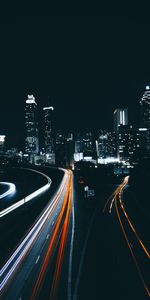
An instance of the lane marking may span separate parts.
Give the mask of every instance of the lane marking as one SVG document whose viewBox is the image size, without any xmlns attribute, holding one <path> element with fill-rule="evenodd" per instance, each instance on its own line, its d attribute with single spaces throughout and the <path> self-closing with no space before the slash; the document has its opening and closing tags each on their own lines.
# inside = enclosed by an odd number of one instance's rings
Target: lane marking
<svg viewBox="0 0 150 300">
<path fill-rule="evenodd" d="M 37 264 L 40 258 L 40 254 L 37 258 L 36 262 L 34 263 Z"/>
</svg>

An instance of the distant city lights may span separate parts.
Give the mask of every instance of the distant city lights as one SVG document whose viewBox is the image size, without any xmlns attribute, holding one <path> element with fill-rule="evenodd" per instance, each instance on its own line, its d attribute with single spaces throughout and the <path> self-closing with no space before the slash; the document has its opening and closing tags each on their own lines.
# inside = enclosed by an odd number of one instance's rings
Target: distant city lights
<svg viewBox="0 0 150 300">
<path fill-rule="evenodd" d="M 119 158 L 109 157 L 105 158 L 99 158 L 98 161 L 99 164 L 104 164 L 119 163 L 120 162 Z"/>
<path fill-rule="evenodd" d="M 4 135 L 0 135 L 0 143 L 4 143 L 5 141 L 6 136 Z"/>
<path fill-rule="evenodd" d="M 147 128 L 139 128 L 139 131 L 147 131 Z"/>
<path fill-rule="evenodd" d="M 44 107 L 43 110 L 52 110 L 53 112 L 54 108 L 55 107 L 51 106 L 49 107 Z"/>
</svg>

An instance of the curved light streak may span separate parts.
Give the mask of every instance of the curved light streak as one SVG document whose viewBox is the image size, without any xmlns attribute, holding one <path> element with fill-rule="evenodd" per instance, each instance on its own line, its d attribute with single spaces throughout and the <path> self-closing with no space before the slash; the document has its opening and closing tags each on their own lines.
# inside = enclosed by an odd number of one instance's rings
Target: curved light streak
<svg viewBox="0 0 150 300">
<path fill-rule="evenodd" d="M 0 212 L 0 218 L 6 215 L 19 207 L 23 205 L 27 202 L 38 196 L 50 188 L 52 182 L 50 178 L 48 176 L 41 172 L 30 169 L 25 169 L 27 170 L 38 173 L 39 174 L 43 176 L 47 179 L 48 183 L 42 187 L 30 194 L 24 198 L 20 200 L 14 204 L 10 205 L 9 207 L 5 209 Z M 13 190 L 13 186 L 11 186 L 11 191 Z"/>
<path fill-rule="evenodd" d="M 38 276 L 36 282 L 30 299 L 35 300 L 33 299 L 37 299 L 37 295 L 43 282 L 46 275 L 47 266 L 48 266 L 53 251 L 57 236 L 58 236 L 61 222 L 65 211 L 66 205 L 68 205 L 68 199 L 70 192 L 70 187 L 69 187 L 71 183 L 69 179 L 70 178 L 69 173 L 70 175 L 69 171 L 65 170 L 64 169 L 66 178 L 64 183 L 65 193 L 63 204 L 55 224 L 55 228 L 49 245 L 43 262 Z M 62 253 L 61 252 L 60 258 L 58 254 L 57 260 L 61 258 L 61 260 L 59 260 L 59 262 L 60 265 L 56 267 L 57 274 L 55 275 L 54 276 L 55 283 L 53 288 L 51 292 L 53 295 L 51 299 L 55 299 L 55 294 L 57 291 L 57 286 L 59 279 L 60 272 L 62 260 Z M 61 243 L 61 248 L 65 249 L 64 248 L 64 237 L 63 240 Z M 62 234 L 66 235 L 66 233 L 64 233 L 63 226 L 62 229 Z M 69 211 L 70 209 L 70 204 L 69 206 Z M 67 220 L 66 217 L 65 220 Z"/>
<path fill-rule="evenodd" d="M 1 199 L 9 195 L 14 193 L 16 190 L 15 184 L 7 182 L 0 182 L 0 184 L 7 185 L 9 187 L 7 191 L 0 195 L 0 199 Z"/>
<path fill-rule="evenodd" d="M 120 208 L 121 208 L 126 220 L 135 236 L 137 240 L 142 248 L 148 259 L 150 258 L 150 254 L 146 248 L 144 244 L 140 238 L 127 213 L 124 206 L 122 199 L 122 193 L 128 183 L 129 177 L 130 176 L 126 176 L 124 179 L 124 180 L 115 191 L 109 198 L 107 201 L 103 210 L 104 213 L 110 201 L 109 214 L 110 212 L 111 214 L 113 205 L 115 205 L 115 207 L 118 219 L 124 236 L 127 244 L 130 251 L 135 265 L 140 278 L 146 292 L 149 298 L 150 298 L 150 292 L 149 288 L 146 283 L 144 278 L 137 260 L 133 250 L 130 244 L 128 236 L 121 218 L 121 216 L 119 212 L 119 205 L 117 204 L 120 204 Z"/>
<path fill-rule="evenodd" d="M 36 239 L 40 231 L 47 220 L 50 216 L 58 202 L 61 194 L 63 191 L 66 183 L 67 177 L 66 179 L 67 173 L 65 170 L 65 174 L 62 182 L 60 186 L 58 191 L 51 202 L 44 211 L 35 224 L 24 239 L 17 248 L 5 264 L 0 271 L 0 278 L 3 274 L 3 278 L 0 284 L 0 290 L 2 290 L 5 286 L 12 275 L 19 265 L 19 264 L 25 256 Z"/>
<path fill-rule="evenodd" d="M 128 223 L 130 226 L 130 227 L 135 235 L 137 239 L 144 251 L 147 257 L 150 259 L 150 254 L 142 241 L 135 229 L 135 228 L 132 223 L 128 215 L 127 214 L 126 210 L 125 210 L 122 200 L 120 192 L 119 194 L 119 199 L 121 207 Z"/>
<path fill-rule="evenodd" d="M 136 258 L 133 251 L 128 238 L 122 222 L 121 219 L 118 208 L 117 200 L 117 196 L 116 195 L 115 201 L 115 205 L 118 218 L 121 228 L 127 244 L 130 251 L 135 265 L 140 278 L 146 292 L 148 296 L 149 298 L 150 296 L 150 292 L 148 287 L 145 281 L 140 268 Z"/>
</svg>

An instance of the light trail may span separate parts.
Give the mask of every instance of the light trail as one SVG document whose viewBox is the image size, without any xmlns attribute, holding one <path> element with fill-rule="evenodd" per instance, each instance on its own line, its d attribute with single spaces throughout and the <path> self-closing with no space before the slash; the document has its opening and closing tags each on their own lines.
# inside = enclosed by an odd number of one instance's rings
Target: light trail
<svg viewBox="0 0 150 300">
<path fill-rule="evenodd" d="M 30 299 L 35 300 L 33 299 L 37 299 L 37 296 L 42 285 L 43 284 L 47 269 L 51 258 L 52 258 L 53 252 L 60 229 L 60 225 L 66 208 L 66 206 L 68 206 L 67 213 L 61 232 L 62 236 L 62 239 L 60 243 L 60 249 L 58 253 L 57 259 L 57 263 L 56 272 L 54 276 L 54 280 L 52 289 L 51 293 L 53 294 L 53 298 L 50 299 L 54 299 L 55 294 L 56 292 L 59 279 L 62 262 L 63 255 L 65 246 L 65 242 L 67 234 L 66 224 L 65 226 L 64 224 L 68 223 L 68 215 L 70 208 L 70 204 L 68 204 L 68 202 L 70 198 L 70 190 L 72 182 L 70 178 L 68 185 L 66 182 L 66 191 L 65 196 L 62 207 L 58 216 L 52 236 L 43 262 L 37 279 Z M 67 174 L 70 174 L 69 171 L 66 171 Z"/>
<path fill-rule="evenodd" d="M 0 195 L 0 199 L 1 199 L 11 194 L 15 193 L 16 189 L 15 184 L 7 182 L 0 182 L 0 184 L 7 185 L 9 188 L 7 191 Z"/>
<path fill-rule="evenodd" d="M 119 222 L 124 236 L 128 247 L 130 251 L 131 255 L 135 265 L 140 278 L 144 288 L 149 298 L 150 296 L 150 292 L 149 288 L 146 283 L 140 267 L 137 260 L 133 250 L 130 243 L 127 235 L 127 231 L 126 231 L 119 212 L 119 206 L 118 206 L 120 203 L 120 208 L 121 208 L 124 215 L 132 231 L 139 243 L 147 257 L 150 258 L 150 255 L 144 244 L 139 237 L 134 226 L 133 225 L 124 207 L 124 205 L 122 199 L 122 193 L 124 189 L 128 183 L 129 176 L 126 176 L 122 184 L 119 185 L 119 186 L 114 193 L 114 197 L 111 202 L 110 206 L 109 211 L 111 214 L 113 204 L 115 204 L 116 211 Z M 105 203 L 108 204 L 108 201 Z M 105 208 L 106 210 L 106 206 L 105 204 Z"/>
<path fill-rule="evenodd" d="M 110 213 L 111 213 L 114 201 L 114 197 L 120 190 L 120 185 L 116 188 L 118 189 L 115 189 L 111 195 L 110 195 L 105 204 L 103 209 L 103 213 L 105 213 L 108 206 L 111 201 L 109 212 Z"/>
<path fill-rule="evenodd" d="M 20 200 L 16 203 L 12 205 L 0 212 L 0 218 L 6 215 L 17 208 L 23 205 L 24 205 L 24 199 L 23 199 L 21 200 Z"/>
<path fill-rule="evenodd" d="M 148 296 L 149 298 L 150 296 L 150 291 L 145 281 L 140 268 L 138 264 L 137 260 L 135 256 L 129 241 L 125 230 L 122 222 L 121 219 L 118 208 L 117 200 L 117 196 L 115 200 L 115 202 L 116 210 L 117 214 L 121 227 L 123 234 L 125 238 L 127 244 L 131 253 L 133 260 L 137 270 L 142 283 L 146 292 Z"/>
<path fill-rule="evenodd" d="M 65 218 L 62 229 L 61 239 L 58 253 L 56 265 L 55 272 L 53 280 L 53 282 L 50 297 L 50 299 L 56 299 L 57 291 L 57 289 L 61 272 L 63 261 L 64 254 L 67 237 L 68 233 L 70 217 L 72 202 L 71 204 L 72 190 L 72 178 L 70 178 L 69 191 L 68 199 L 67 204 L 67 210 Z"/>
<path fill-rule="evenodd" d="M 48 181 L 48 183 L 42 187 L 32 193 L 24 198 L 20 200 L 14 204 L 10 205 L 9 207 L 5 209 L 0 212 L 0 218 L 4 216 L 13 211 L 19 207 L 23 205 L 27 202 L 31 200 L 44 192 L 50 188 L 52 182 L 50 178 L 48 176 L 41 172 L 30 169 L 25 169 L 36 173 L 37 173 L 45 177 Z M 13 188 L 15 187 L 11 186 L 11 191 L 15 189 Z"/>
<path fill-rule="evenodd" d="M 8 282 L 10 278 L 19 265 L 23 260 L 27 254 L 29 250 L 37 238 L 37 237 L 43 226 L 47 220 L 51 215 L 59 200 L 60 196 L 64 189 L 66 182 L 67 178 L 66 177 L 66 171 L 61 185 L 57 193 L 53 198 L 51 202 L 38 219 L 34 226 L 32 228 L 27 235 L 14 252 L 5 264 L 0 271 L 0 277 L 3 276 L 3 278 L 1 282 L 0 283 L 0 290 L 2 290 Z"/>
<path fill-rule="evenodd" d="M 107 200 L 103 209 L 103 213 L 105 213 L 107 207 L 110 202 L 114 196 L 118 188 L 111 194 L 111 195 Z"/>
<path fill-rule="evenodd" d="M 136 231 L 136 230 L 131 221 L 128 215 L 127 214 L 126 210 L 125 209 L 122 201 L 121 192 L 119 194 L 119 198 L 120 204 L 125 216 L 127 221 L 135 235 L 138 241 L 143 249 L 145 253 L 148 258 L 149 260 L 150 258 L 150 254 L 146 248 L 144 244 Z"/>
</svg>

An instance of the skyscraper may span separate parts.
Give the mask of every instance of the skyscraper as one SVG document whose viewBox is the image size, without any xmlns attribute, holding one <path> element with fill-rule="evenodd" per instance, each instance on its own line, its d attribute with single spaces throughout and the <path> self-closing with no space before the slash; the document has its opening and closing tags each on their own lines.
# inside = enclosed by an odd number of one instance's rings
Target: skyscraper
<svg viewBox="0 0 150 300">
<path fill-rule="evenodd" d="M 113 118 L 113 128 L 115 132 L 117 132 L 120 125 L 128 125 L 128 108 L 123 108 L 125 109 L 117 109 L 114 111 Z"/>
<path fill-rule="evenodd" d="M 74 161 L 74 153 L 75 149 L 74 144 L 73 135 L 71 132 L 65 133 L 61 130 L 60 130 L 56 132 L 55 137 L 55 149 L 56 159 L 56 163 L 58 166 L 73 167 Z"/>
<path fill-rule="evenodd" d="M 139 130 L 133 128 L 132 125 L 121 125 L 119 126 L 118 135 L 117 154 L 119 159 L 122 160 L 128 161 L 132 161 L 135 154 L 140 147 L 140 134 Z"/>
<path fill-rule="evenodd" d="M 53 118 L 53 112 L 54 108 L 51 106 L 47 107 L 45 107 L 43 108 L 44 114 L 44 141 L 45 153 L 48 154 L 54 153 L 54 136 L 52 120 Z"/>
<path fill-rule="evenodd" d="M 141 127 L 146 127 L 144 128 L 150 129 L 150 86 L 146 86 L 146 88 L 142 98 L 140 101 L 141 118 Z"/>
<path fill-rule="evenodd" d="M 150 86 L 146 86 L 145 91 L 141 100 L 140 101 L 140 124 L 142 128 L 146 128 L 147 130 L 146 135 L 147 133 L 147 152 L 150 153 Z"/>
<path fill-rule="evenodd" d="M 4 135 L 0 135 L 0 152 L 4 151 L 5 140 L 6 136 Z"/>
<path fill-rule="evenodd" d="M 108 132 L 105 130 L 100 130 L 99 134 L 98 135 L 98 141 L 97 139 L 98 145 L 98 157 L 101 158 L 116 157 L 117 153 L 116 152 L 116 134 L 113 132 Z"/>
<path fill-rule="evenodd" d="M 25 142 L 25 152 L 28 154 L 38 154 L 39 150 L 39 143 L 38 130 L 37 105 L 37 104 L 33 95 L 28 95 L 28 99 L 26 100 L 25 115 L 25 129 L 26 133 Z"/>
</svg>

